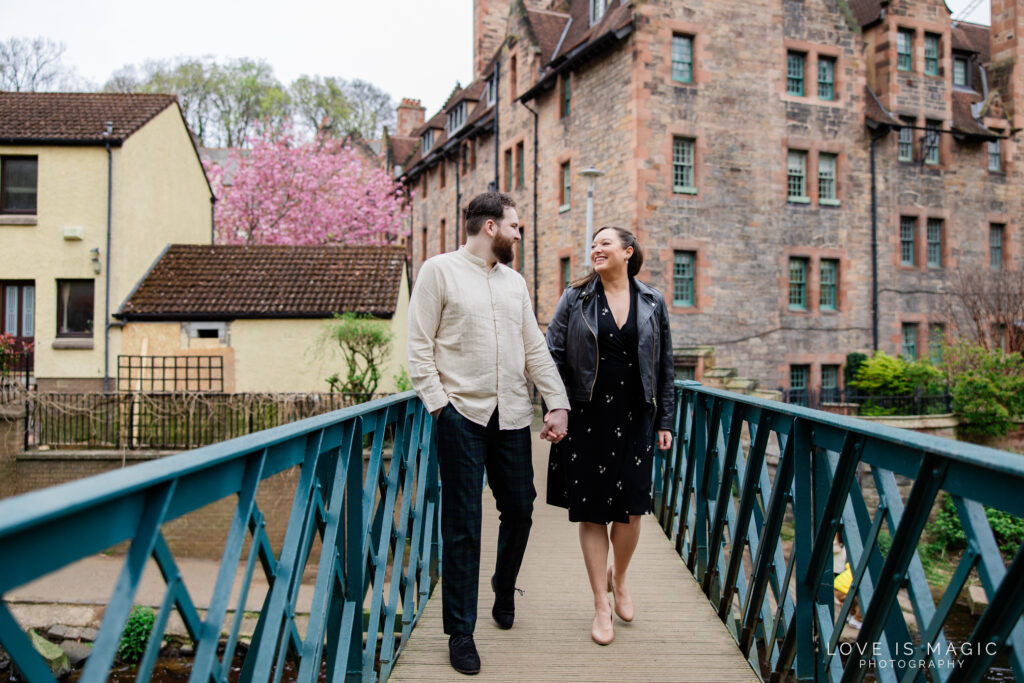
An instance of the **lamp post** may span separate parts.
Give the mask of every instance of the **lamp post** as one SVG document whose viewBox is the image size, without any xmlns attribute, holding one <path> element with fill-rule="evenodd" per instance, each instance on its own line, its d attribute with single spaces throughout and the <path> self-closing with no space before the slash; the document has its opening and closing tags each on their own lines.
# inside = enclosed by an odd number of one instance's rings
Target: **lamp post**
<svg viewBox="0 0 1024 683">
<path fill-rule="evenodd" d="M 592 166 L 579 171 L 578 175 L 586 179 L 587 185 L 586 216 L 586 232 L 584 250 L 584 262 L 586 267 L 591 267 L 590 252 L 590 248 L 593 238 L 593 220 L 594 198 L 594 191 L 597 177 L 598 178 L 606 174 L 602 171 Z"/>
</svg>

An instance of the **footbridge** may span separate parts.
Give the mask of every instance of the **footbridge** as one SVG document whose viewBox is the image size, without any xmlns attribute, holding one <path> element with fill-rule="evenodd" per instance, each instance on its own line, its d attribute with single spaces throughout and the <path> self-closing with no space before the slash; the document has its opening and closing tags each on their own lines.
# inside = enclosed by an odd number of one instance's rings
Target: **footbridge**
<svg viewBox="0 0 1024 683">
<path fill-rule="evenodd" d="M 1024 457 L 679 381 L 675 445 L 656 460 L 654 514 L 647 516 L 629 580 L 638 614 L 630 625 L 617 620 L 615 642 L 600 648 L 589 639 L 592 603 L 575 534 L 563 511 L 538 503 L 512 631 L 501 631 L 490 622 L 488 578 L 494 557 L 495 514 L 486 512 L 477 639 L 483 664 L 480 680 L 837 681 L 980 681 L 999 668 L 1024 681 L 1024 550 L 1005 558 L 990 525 L 986 507 L 1024 516 Z M 430 415 L 410 392 L 0 502 L 0 596 L 114 546 L 125 549 L 94 644 L 77 680 L 107 681 L 147 564 L 159 567 L 162 600 L 135 676 L 150 680 L 170 621 L 178 619 L 194 644 L 191 681 L 452 680 L 440 623 L 439 500 L 443 492 L 438 478 Z M 212 593 L 199 598 L 163 534 L 166 524 L 225 498 L 234 507 Z M 948 496 L 968 542 L 946 586 L 929 586 L 919 552 L 922 532 L 937 501 Z M 56 680 L 8 604 L 0 601 L 0 643 L 23 680 Z M 263 481 L 290 472 L 296 483 L 281 540 L 272 542 L 257 494 Z M 986 606 L 966 637 L 947 635 L 950 614 L 968 584 L 984 594 Z M 838 534 L 852 570 L 852 587 L 842 602 L 833 595 L 833 548 Z M 544 490 L 546 449 L 538 439 L 533 452 L 539 492 Z M 845 625 L 857 602 L 862 615 L 859 630 Z"/>
</svg>

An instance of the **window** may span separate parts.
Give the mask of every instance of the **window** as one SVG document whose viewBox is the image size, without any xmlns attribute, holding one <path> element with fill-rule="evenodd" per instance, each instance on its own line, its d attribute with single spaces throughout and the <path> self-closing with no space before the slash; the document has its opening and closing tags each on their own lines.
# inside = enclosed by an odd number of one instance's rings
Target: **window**
<svg viewBox="0 0 1024 683">
<path fill-rule="evenodd" d="M 512 178 L 513 176 L 513 168 L 512 163 L 513 157 L 513 153 L 511 148 L 505 150 L 504 154 L 505 176 L 505 191 L 511 191 L 513 184 Z"/>
<path fill-rule="evenodd" d="M 928 341 L 929 347 L 929 356 L 931 363 L 936 365 L 942 362 L 942 351 L 945 335 L 945 329 L 943 324 L 939 323 L 932 323 L 929 328 L 929 337 Z"/>
<path fill-rule="evenodd" d="M 829 153 L 820 153 L 818 162 L 819 203 L 827 205 L 839 205 L 837 194 L 836 179 L 837 155 Z"/>
<path fill-rule="evenodd" d="M 940 37 L 936 34 L 926 33 L 924 39 L 924 72 L 928 75 L 938 75 L 939 51 L 939 43 Z"/>
<path fill-rule="evenodd" d="M 519 142 L 516 146 L 516 158 L 517 180 L 517 188 L 522 188 L 525 183 L 525 170 L 524 147 L 524 142 Z"/>
<path fill-rule="evenodd" d="M 915 256 L 916 247 L 915 243 L 916 221 L 915 217 L 900 216 L 900 264 L 904 266 L 914 266 L 916 261 Z"/>
<path fill-rule="evenodd" d="M 804 96 L 804 84 L 805 54 L 796 52 L 788 52 L 787 57 L 787 94 L 791 95 Z"/>
<path fill-rule="evenodd" d="M 929 218 L 927 221 L 927 267 L 942 268 L 942 243 L 943 223 L 942 219 Z"/>
<path fill-rule="evenodd" d="M 901 327 L 901 349 L 900 354 L 905 358 L 909 360 L 913 360 L 917 358 L 917 341 L 918 323 L 903 323 Z"/>
<path fill-rule="evenodd" d="M 561 165 L 561 175 L 560 204 L 559 211 L 565 211 L 570 208 L 571 200 L 571 169 L 570 162 L 566 162 Z"/>
<path fill-rule="evenodd" d="M 953 61 L 953 68 L 952 81 L 954 86 L 968 87 L 968 62 L 967 58 L 959 56 L 954 56 Z"/>
<path fill-rule="evenodd" d="M 422 135 L 422 145 L 423 155 L 430 151 L 433 145 L 434 137 L 434 129 L 429 129 Z"/>
<path fill-rule="evenodd" d="M 466 118 L 467 104 L 463 101 L 454 107 L 448 114 L 448 130 L 449 136 L 457 131 L 464 125 Z"/>
<path fill-rule="evenodd" d="M 35 302 L 33 281 L 10 281 L 2 283 L 0 290 L 0 298 L 3 316 L 0 320 L 0 332 L 10 334 L 22 343 L 30 343 L 34 335 L 34 310 Z M 16 346 L 15 351 L 20 347 Z"/>
<path fill-rule="evenodd" d="M 675 251 L 673 262 L 673 306 L 694 306 L 695 302 L 694 288 L 695 252 L 689 251 Z"/>
<path fill-rule="evenodd" d="M 461 165 L 461 173 L 464 177 L 469 169 L 470 143 L 466 142 L 460 146 Z"/>
<path fill-rule="evenodd" d="M 672 62 L 672 80 L 676 82 L 687 83 L 692 83 L 693 77 L 693 38 L 689 36 L 674 34 L 672 38 L 671 52 Z"/>
<path fill-rule="evenodd" d="M 485 90 L 486 94 L 486 100 L 487 106 L 491 106 L 495 104 L 497 95 L 497 90 L 495 78 L 492 76 L 486 80 Z"/>
<path fill-rule="evenodd" d="M 838 273 L 839 269 L 839 264 L 838 260 L 832 259 L 822 259 L 820 265 L 820 285 L 819 302 L 821 310 L 837 310 Z"/>
<path fill-rule="evenodd" d="M 810 366 L 806 365 L 792 365 L 790 368 L 790 376 L 788 402 L 804 406 L 808 405 L 808 380 L 810 373 Z"/>
<path fill-rule="evenodd" d="M 517 68 L 517 59 L 515 55 L 510 57 L 509 66 L 510 81 L 509 85 L 510 99 L 515 100 L 517 93 L 517 83 L 518 79 Z"/>
<path fill-rule="evenodd" d="M 477 161 L 476 148 L 476 144 L 475 140 L 471 140 L 469 144 L 470 148 L 470 165 L 471 169 L 476 169 Z"/>
<path fill-rule="evenodd" d="M 422 198 L 426 198 L 428 195 L 429 173 L 429 169 L 425 170 L 421 178 L 422 192 Z"/>
<path fill-rule="evenodd" d="M 824 100 L 835 100 L 834 78 L 835 80 L 835 59 L 827 57 L 823 57 L 819 56 L 818 63 L 818 98 Z"/>
<path fill-rule="evenodd" d="M 927 120 L 926 123 L 924 159 L 926 164 L 935 165 L 939 164 L 940 160 L 939 140 L 940 136 L 941 122 L 934 120 Z"/>
<path fill-rule="evenodd" d="M 36 214 L 37 207 L 38 158 L 34 156 L 5 156 L 0 159 L 0 213 Z"/>
<path fill-rule="evenodd" d="M 592 25 L 598 22 L 604 14 L 607 6 L 607 0 L 590 0 L 590 24 Z"/>
<path fill-rule="evenodd" d="M 696 366 L 691 364 L 674 364 L 674 379 L 680 381 L 695 380 L 696 370 Z"/>
<path fill-rule="evenodd" d="M 899 129 L 897 155 L 898 161 L 910 162 L 913 161 L 913 148 L 914 120 L 906 118 L 900 118 L 905 125 Z"/>
<path fill-rule="evenodd" d="M 1001 142 L 1000 138 L 995 140 L 991 140 L 987 143 L 988 155 L 988 170 L 992 172 L 1002 172 Z"/>
<path fill-rule="evenodd" d="M 571 74 L 567 73 L 562 76 L 562 90 L 561 117 L 568 117 L 571 112 Z"/>
<path fill-rule="evenodd" d="M 94 286 L 93 280 L 57 280 L 57 290 L 58 294 L 57 307 L 57 337 L 91 337 L 93 330 Z"/>
<path fill-rule="evenodd" d="M 1001 270 L 1003 265 L 1003 243 L 1005 228 L 1003 224 L 994 224 L 990 224 L 989 239 L 989 247 L 990 269 L 994 271 Z"/>
<path fill-rule="evenodd" d="M 899 29 L 897 35 L 897 67 L 899 71 L 912 71 L 912 53 L 913 31 L 904 29 Z"/>
<path fill-rule="evenodd" d="M 421 260 L 425 261 L 428 258 L 427 253 L 427 248 L 428 234 L 426 226 L 423 226 L 421 234 Z"/>
<path fill-rule="evenodd" d="M 567 288 L 570 286 L 571 278 L 571 265 L 570 258 L 565 257 L 560 260 L 560 270 L 562 277 L 563 288 Z"/>
<path fill-rule="evenodd" d="M 441 162 L 439 164 L 439 188 L 444 189 L 446 186 L 446 168 L 447 164 L 446 160 L 442 158 Z"/>
<path fill-rule="evenodd" d="M 834 403 L 840 401 L 839 372 L 839 365 L 821 365 L 821 401 L 824 402 Z"/>
<path fill-rule="evenodd" d="M 805 258 L 790 258 L 789 263 L 789 294 L 788 301 L 790 310 L 806 310 L 807 304 L 807 270 L 808 260 Z"/>
<path fill-rule="evenodd" d="M 690 138 L 674 137 L 673 142 L 673 189 L 674 193 L 697 194 L 694 179 L 694 149 L 695 141 Z"/>
<path fill-rule="evenodd" d="M 807 151 L 789 150 L 787 157 L 787 196 L 789 202 L 804 203 L 809 202 L 806 189 L 806 163 Z"/>
</svg>

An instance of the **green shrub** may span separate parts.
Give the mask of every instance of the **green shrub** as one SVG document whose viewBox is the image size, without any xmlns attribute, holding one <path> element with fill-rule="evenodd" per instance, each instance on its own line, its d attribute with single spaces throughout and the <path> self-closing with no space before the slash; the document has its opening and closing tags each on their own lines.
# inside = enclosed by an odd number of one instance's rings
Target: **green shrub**
<svg viewBox="0 0 1024 683">
<path fill-rule="evenodd" d="M 999 350 L 989 350 L 982 346 L 962 340 L 943 349 L 943 368 L 952 388 L 953 408 L 961 419 L 960 432 L 963 437 L 970 440 L 985 440 L 989 438 L 1005 436 L 1017 421 L 1024 419 L 1024 358 L 1019 354 L 1007 354 Z"/>
<path fill-rule="evenodd" d="M 336 314 L 326 331 L 327 339 L 337 344 L 345 360 L 346 366 L 346 376 L 343 380 L 337 372 L 326 379 L 332 392 L 360 394 L 371 394 L 375 392 L 381 377 L 381 371 L 384 361 L 390 356 L 392 334 L 384 321 L 368 316 L 348 312 L 341 315 Z"/>
<path fill-rule="evenodd" d="M 854 385 L 856 374 L 860 367 L 869 358 L 866 354 L 859 352 L 853 352 L 846 355 L 846 364 L 844 368 L 844 386 L 850 387 Z"/>
<path fill-rule="evenodd" d="M 134 606 L 125 625 L 117 651 L 118 658 L 124 662 L 133 663 L 138 661 L 144 653 L 155 622 L 155 613 L 151 608 L 143 606 Z"/>
<path fill-rule="evenodd" d="M 930 541 L 926 548 L 927 554 L 944 556 L 951 552 L 959 551 L 966 547 L 966 535 L 963 529 L 951 496 L 943 494 L 941 507 L 936 519 L 926 527 L 924 535 Z M 1007 559 L 1013 556 L 1024 541 L 1024 520 L 1011 514 L 985 506 L 985 513 L 999 549 Z"/>
</svg>

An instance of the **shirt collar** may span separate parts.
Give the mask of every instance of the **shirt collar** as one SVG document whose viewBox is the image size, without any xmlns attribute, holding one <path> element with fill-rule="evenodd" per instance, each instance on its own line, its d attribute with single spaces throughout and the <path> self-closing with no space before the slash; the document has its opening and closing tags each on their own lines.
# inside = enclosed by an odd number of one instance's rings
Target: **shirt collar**
<svg viewBox="0 0 1024 683">
<path fill-rule="evenodd" d="M 467 249 L 465 245 L 460 245 L 457 253 L 461 255 L 471 263 L 485 271 L 489 272 L 498 265 L 496 261 L 493 267 L 488 265 L 485 260 L 473 254 Z"/>
</svg>

